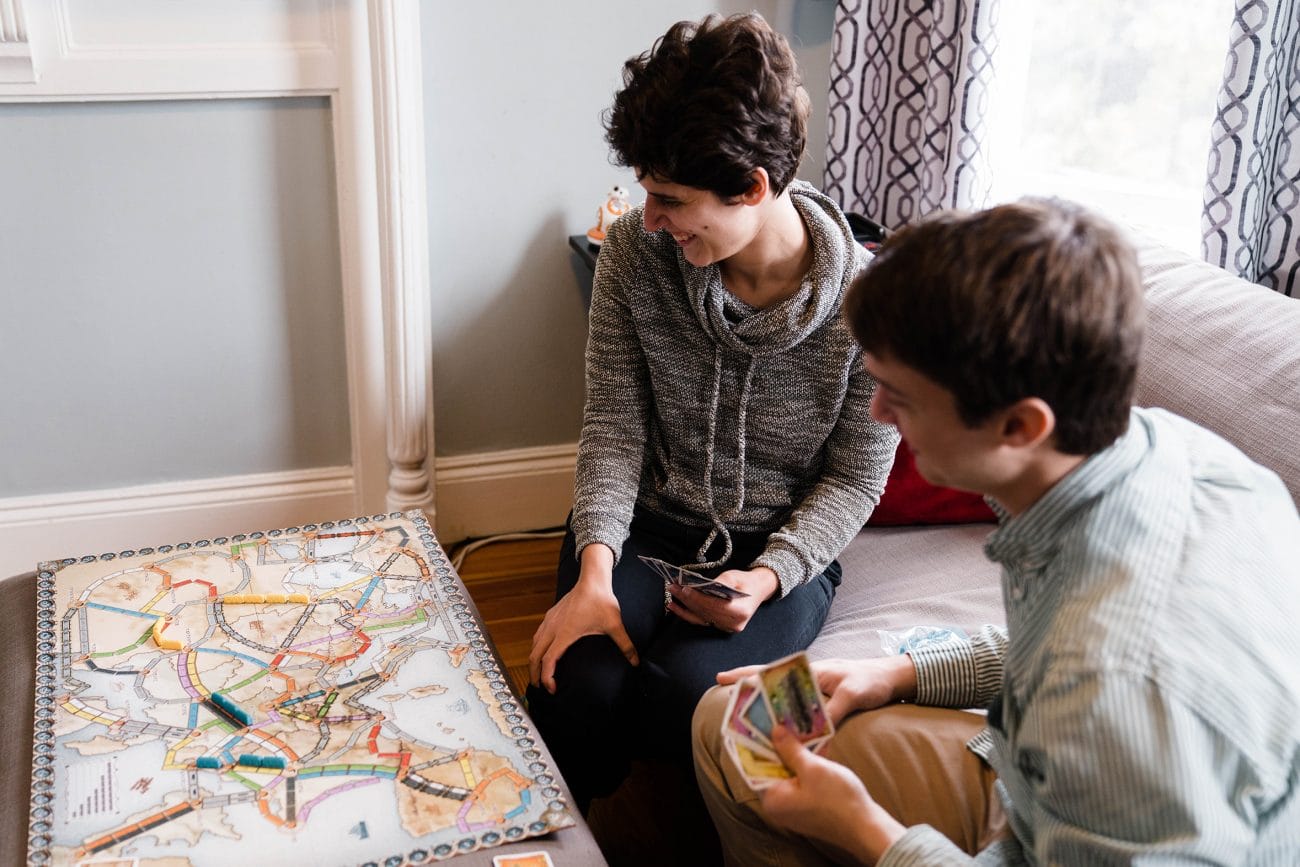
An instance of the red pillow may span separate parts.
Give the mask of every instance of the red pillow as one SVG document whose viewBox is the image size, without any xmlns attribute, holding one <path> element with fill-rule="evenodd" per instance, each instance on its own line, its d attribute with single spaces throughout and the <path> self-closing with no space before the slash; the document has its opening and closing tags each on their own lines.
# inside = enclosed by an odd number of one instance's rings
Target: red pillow
<svg viewBox="0 0 1300 867">
<path fill-rule="evenodd" d="M 929 484 L 917 471 L 914 458 L 906 442 L 901 440 L 881 500 L 867 521 L 868 526 L 887 526 L 929 524 L 951 524 L 996 521 L 994 513 L 979 494 Z"/>
</svg>

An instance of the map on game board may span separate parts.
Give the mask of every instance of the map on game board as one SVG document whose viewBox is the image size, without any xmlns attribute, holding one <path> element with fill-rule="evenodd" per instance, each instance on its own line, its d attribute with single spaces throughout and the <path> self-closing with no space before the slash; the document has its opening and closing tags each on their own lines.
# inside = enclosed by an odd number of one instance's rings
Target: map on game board
<svg viewBox="0 0 1300 867">
<path fill-rule="evenodd" d="M 225 865 L 234 864 L 420 864 L 573 825 L 560 788 L 456 577 L 422 512 L 411 511 L 45 563 L 38 573 L 38 651 L 35 746 L 29 858 L 39 864 Z"/>
</svg>

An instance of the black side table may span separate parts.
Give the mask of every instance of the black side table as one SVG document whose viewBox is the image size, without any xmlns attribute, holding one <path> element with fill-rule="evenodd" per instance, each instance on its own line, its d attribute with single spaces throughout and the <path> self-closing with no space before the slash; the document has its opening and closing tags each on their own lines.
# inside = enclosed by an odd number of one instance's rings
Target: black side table
<svg viewBox="0 0 1300 867">
<path fill-rule="evenodd" d="M 568 236 L 568 243 L 572 251 L 571 260 L 586 306 L 590 306 L 592 290 L 592 283 L 597 257 L 601 247 L 592 244 L 588 241 L 585 234 L 576 234 Z"/>
</svg>

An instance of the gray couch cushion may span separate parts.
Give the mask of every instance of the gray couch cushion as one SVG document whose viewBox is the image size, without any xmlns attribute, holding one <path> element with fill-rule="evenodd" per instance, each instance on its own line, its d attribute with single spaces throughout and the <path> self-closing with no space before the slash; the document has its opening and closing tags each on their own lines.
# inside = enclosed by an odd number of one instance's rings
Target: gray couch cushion
<svg viewBox="0 0 1300 867">
<path fill-rule="evenodd" d="M 994 527 L 986 524 L 933 527 L 896 527 L 866 528 L 839 557 L 845 575 L 823 630 L 808 651 L 813 659 L 884 656 L 878 629 L 898 630 L 921 625 L 956 626 L 970 632 L 987 623 L 1004 624 L 998 568 L 984 557 L 982 543 Z"/>
<path fill-rule="evenodd" d="M 1147 293 L 1148 325 L 1136 396 L 1138 405 L 1164 407 L 1223 435 L 1254 460 L 1278 473 L 1296 501 L 1300 503 L 1300 350 L 1300 301 L 1235 277 L 1218 268 L 1145 240 L 1138 243 Z"/>
</svg>

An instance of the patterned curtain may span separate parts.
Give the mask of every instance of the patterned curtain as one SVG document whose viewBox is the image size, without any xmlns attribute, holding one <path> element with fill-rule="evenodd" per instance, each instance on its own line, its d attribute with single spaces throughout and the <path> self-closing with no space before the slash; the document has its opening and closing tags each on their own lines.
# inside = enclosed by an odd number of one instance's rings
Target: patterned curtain
<svg viewBox="0 0 1300 867">
<path fill-rule="evenodd" d="M 1300 19 L 1295 0 L 1238 0 L 1231 31 L 1229 51 L 1214 125 L 1202 222 L 1204 259 L 1250 280 L 1292 296 L 1300 295 L 1300 131 Z"/>
<path fill-rule="evenodd" d="M 941 207 L 981 208 L 990 202 L 986 118 L 994 79 L 995 29 L 999 0 L 840 0 L 837 6 L 829 98 L 828 151 L 823 188 L 848 211 L 856 211 L 895 229 Z"/>
</svg>

